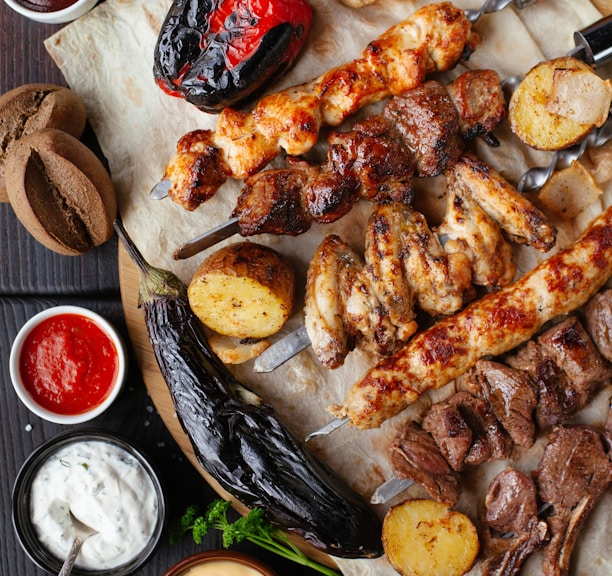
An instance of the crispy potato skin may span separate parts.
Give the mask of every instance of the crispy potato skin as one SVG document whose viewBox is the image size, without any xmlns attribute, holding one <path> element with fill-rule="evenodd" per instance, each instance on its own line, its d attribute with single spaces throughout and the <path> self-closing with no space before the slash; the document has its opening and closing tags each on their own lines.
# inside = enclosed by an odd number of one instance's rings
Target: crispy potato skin
<svg viewBox="0 0 612 576">
<path fill-rule="evenodd" d="M 511 130 L 524 143 L 536 149 L 549 151 L 562 149 L 574 144 L 583 138 L 596 126 L 600 126 L 607 116 L 612 95 L 612 88 L 609 81 L 605 81 L 598 77 L 589 65 L 573 57 L 562 57 L 537 64 L 529 71 L 517 89 L 513 93 L 509 103 L 508 119 Z M 572 71 L 590 80 L 590 86 L 583 93 L 574 89 L 572 98 L 568 102 L 555 103 L 555 98 L 561 77 L 566 79 Z M 602 120 L 593 121 L 593 107 L 601 108 Z M 578 121 L 582 115 L 586 122 Z M 564 109 L 567 114 L 560 114 Z"/>
<path fill-rule="evenodd" d="M 204 260 L 193 276 L 188 287 L 189 302 L 194 312 L 204 324 L 217 333 L 238 338 L 265 338 L 280 330 L 290 315 L 294 304 L 295 278 L 293 269 L 274 249 L 251 242 L 240 242 L 220 249 Z"/>
<path fill-rule="evenodd" d="M 382 534 L 383 547 L 392 566 L 403 576 L 460 576 L 468 572 L 474 563 L 480 548 L 476 527 L 467 516 L 450 508 L 445 504 L 426 499 L 416 499 L 405 501 L 391 508 L 385 516 Z"/>
</svg>

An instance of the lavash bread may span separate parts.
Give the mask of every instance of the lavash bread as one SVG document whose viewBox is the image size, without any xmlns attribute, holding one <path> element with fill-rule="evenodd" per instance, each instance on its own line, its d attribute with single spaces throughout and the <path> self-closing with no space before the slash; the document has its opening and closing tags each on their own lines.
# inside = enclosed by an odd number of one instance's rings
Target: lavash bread
<svg viewBox="0 0 612 576">
<path fill-rule="evenodd" d="M 0 171 L 0 201 L 8 201 L 5 188 L 4 177 L 6 160 L 14 144 L 21 138 L 44 128 L 55 128 L 80 138 L 85 128 L 86 122 L 86 109 L 82 100 L 74 91 L 59 85 L 40 83 L 31 83 L 15 88 L 5 93 L 0 96 Z"/>
<path fill-rule="evenodd" d="M 66 255 L 78 255 L 104 243 L 114 234 L 113 221 L 117 213 L 117 200 L 114 186 L 106 169 L 96 155 L 78 139 L 63 131 L 55 129 L 42 129 L 20 139 L 14 145 L 6 161 L 5 181 L 9 200 L 17 217 L 34 238 L 51 250 Z"/>
</svg>

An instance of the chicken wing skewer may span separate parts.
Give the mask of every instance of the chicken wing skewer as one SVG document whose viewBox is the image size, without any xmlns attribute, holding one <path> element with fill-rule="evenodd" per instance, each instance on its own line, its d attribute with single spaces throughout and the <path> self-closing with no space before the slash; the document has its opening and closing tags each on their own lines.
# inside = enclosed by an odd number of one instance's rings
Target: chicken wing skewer
<svg viewBox="0 0 612 576">
<path fill-rule="evenodd" d="M 380 356 L 388 356 L 402 347 L 417 330 L 415 306 L 432 317 L 454 314 L 475 297 L 474 285 L 497 288 L 509 284 L 516 274 L 511 246 L 504 236 L 503 228 L 508 228 L 514 240 L 548 251 L 555 244 L 555 230 L 540 211 L 505 182 L 499 174 L 471 155 L 466 153 L 447 172 L 447 212 L 437 232 L 431 230 L 424 217 L 411 207 L 396 203 L 377 205 L 370 217 L 366 231 L 365 262 L 335 235 L 325 238 L 311 260 L 306 291 L 305 328 L 316 356 L 325 366 L 332 369 L 342 365 L 348 352 L 357 346 Z M 274 344 L 255 361 L 255 371 L 264 371 L 275 368 L 305 347 L 293 351 L 283 346 L 281 359 Z M 498 223 L 481 207 L 481 203 L 503 223 Z M 486 189 L 491 197 L 481 201 Z M 345 273 L 350 261 L 351 275 Z M 442 244 L 439 234 L 447 236 Z M 495 204 L 495 211 L 487 205 Z M 340 270 L 345 276 L 339 279 Z"/>
<path fill-rule="evenodd" d="M 400 412 L 428 390 L 440 388 L 473 366 L 477 360 L 486 354 L 496 356 L 508 351 L 535 334 L 543 324 L 557 316 L 568 313 L 582 305 L 597 292 L 612 274 L 612 207 L 592 222 L 580 239 L 572 246 L 550 257 L 511 285 L 485 296 L 454 316 L 444 319 L 412 338 L 410 342 L 396 354 L 379 362 L 348 393 L 342 405 L 331 407 L 337 418 L 348 418 L 352 424 L 361 429 L 374 428 Z"/>
</svg>

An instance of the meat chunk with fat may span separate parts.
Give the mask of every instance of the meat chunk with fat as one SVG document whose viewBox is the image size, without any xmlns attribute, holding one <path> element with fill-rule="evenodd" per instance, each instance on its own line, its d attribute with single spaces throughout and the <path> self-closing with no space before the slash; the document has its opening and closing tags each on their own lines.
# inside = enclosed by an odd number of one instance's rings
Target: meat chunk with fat
<svg viewBox="0 0 612 576">
<path fill-rule="evenodd" d="M 390 445 L 388 454 L 394 477 L 409 479 L 423 486 L 434 500 L 454 506 L 459 499 L 460 493 L 459 477 L 446 460 L 430 434 L 414 422 L 410 422 L 395 438 Z"/>
<path fill-rule="evenodd" d="M 430 432 L 442 453 L 454 470 L 459 471 L 466 465 L 476 465 L 487 461 L 502 459 L 509 456 L 512 448 L 512 442 L 493 413 L 487 402 L 466 392 L 461 391 L 456 393 L 446 401 L 434 404 L 423 420 L 423 429 Z"/>
<path fill-rule="evenodd" d="M 435 81 L 426 81 L 421 85 L 403 94 L 401 98 L 394 98 L 385 107 L 383 113 L 386 118 L 395 125 L 414 156 L 418 175 L 427 177 L 439 175 L 460 157 L 465 146 L 460 130 L 460 122 L 459 113 L 445 86 Z"/>
<path fill-rule="evenodd" d="M 585 327 L 603 357 L 612 362 L 612 290 L 606 290 L 593 296 L 581 311 L 584 321 Z"/>
<path fill-rule="evenodd" d="M 531 340 L 514 354 L 504 359 L 508 364 L 529 374 L 537 387 L 538 403 L 536 410 L 536 422 L 543 429 L 565 422 L 574 414 L 585 406 L 597 390 L 610 382 L 611 375 L 610 366 L 600 353 L 577 317 L 573 316 L 547 330 L 535 340 Z"/>
<path fill-rule="evenodd" d="M 483 576 L 510 576 L 518 574 L 526 559 L 534 552 L 542 548 L 547 538 L 548 529 L 546 521 L 538 519 L 538 504 L 535 484 L 528 476 L 514 469 L 507 469 L 496 476 L 490 483 L 485 499 L 486 511 L 483 516 L 483 559 L 481 566 Z"/>
<path fill-rule="evenodd" d="M 474 395 L 481 396 L 489 403 L 494 414 L 515 444 L 526 447 L 532 446 L 535 440 L 536 430 L 534 418 L 534 414 L 537 404 L 537 396 L 534 384 L 528 374 L 499 362 L 487 360 L 479 360 L 472 369 L 458 379 L 458 385 L 463 386 L 468 386 Z"/>
<path fill-rule="evenodd" d="M 580 530 L 591 511 L 612 484 L 612 463 L 608 458 L 599 432 L 587 426 L 561 426 L 554 429 L 541 461 L 533 476 L 540 496 L 543 501 L 551 504 L 553 508 L 547 519 L 551 536 L 550 540 L 543 552 L 543 576 L 564 576 L 569 574 L 571 556 Z"/>
</svg>

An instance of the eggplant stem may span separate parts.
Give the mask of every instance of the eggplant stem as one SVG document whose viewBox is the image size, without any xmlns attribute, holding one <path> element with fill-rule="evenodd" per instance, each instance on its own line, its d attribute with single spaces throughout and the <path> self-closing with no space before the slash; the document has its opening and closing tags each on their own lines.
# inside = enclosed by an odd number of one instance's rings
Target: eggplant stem
<svg viewBox="0 0 612 576">
<path fill-rule="evenodd" d="M 133 261 L 137 266 L 143 275 L 149 274 L 151 267 L 134 243 L 126 230 L 120 217 L 116 217 L 113 223 L 115 230 L 123 245 Z"/>
</svg>

